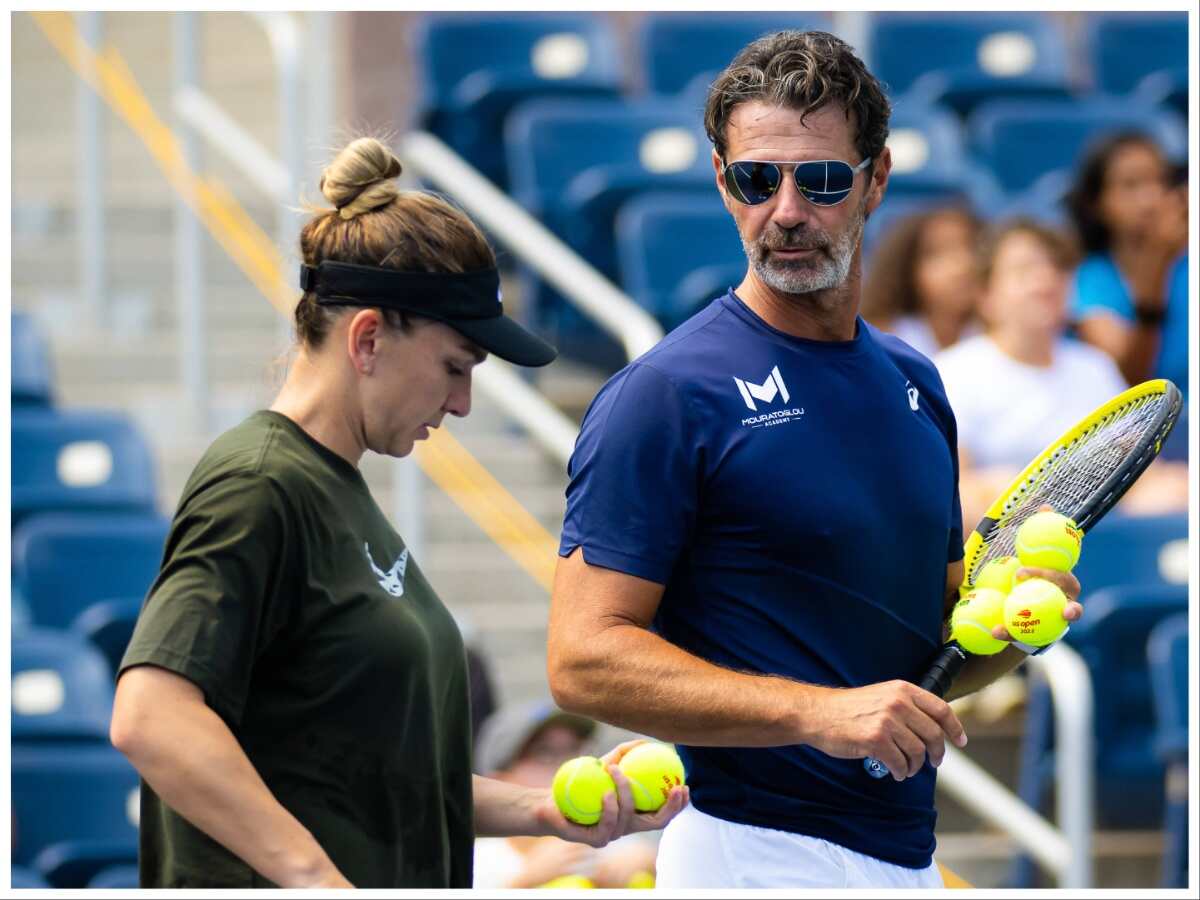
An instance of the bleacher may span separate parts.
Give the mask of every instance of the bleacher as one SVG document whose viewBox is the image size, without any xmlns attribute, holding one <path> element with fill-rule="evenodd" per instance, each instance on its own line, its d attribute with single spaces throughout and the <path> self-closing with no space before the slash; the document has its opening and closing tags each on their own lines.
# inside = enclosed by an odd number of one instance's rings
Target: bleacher
<svg viewBox="0 0 1200 900">
<path fill-rule="evenodd" d="M 715 74 L 749 38 L 778 26 L 836 28 L 825 15 L 644 14 L 625 36 L 611 18 L 585 13 L 492 15 L 459 13 L 422 16 L 410 42 L 421 81 L 413 124 L 436 133 L 670 329 L 740 280 L 746 264 L 736 230 L 715 193 L 709 146 L 700 123 L 704 93 Z M 12 743 L 13 887 L 136 887 L 137 774 L 107 740 L 114 672 L 160 560 L 167 524 L 159 511 L 155 458 L 134 420 L 119 411 L 63 406 L 58 400 L 49 345 L 34 316 L 12 313 Z M 984 219 L 1023 209 L 1054 219 L 1071 168 L 1087 143 L 1107 130 L 1132 126 L 1149 131 L 1175 160 L 1186 155 L 1187 23 L 1185 14 L 1090 14 L 1072 31 L 1062 18 L 1033 13 L 955 15 L 886 13 L 870 17 L 867 65 L 889 85 L 895 109 L 889 141 L 896 165 L 887 201 L 868 226 L 867 247 L 899 215 L 945 201 L 966 202 Z M 1125 517 L 1118 510 L 1088 537 L 1079 570 L 1089 616 L 1068 635 L 1105 698 L 1096 716 L 1098 828 L 1161 830 L 1166 835 L 1161 884 L 1181 884 L 1187 856 L 1186 778 L 1181 800 L 1179 771 L 1186 768 L 1186 568 L 1173 561 L 1186 543 L 1187 517 Z M 615 344 L 530 271 L 516 269 L 526 317 L 577 362 L 609 372 L 623 361 Z M 1022 797 L 1048 814 L 1054 748 L 1048 696 L 1033 692 L 1017 767 Z M 1031 866 L 1019 863 L 1005 879 L 1014 886 L 1036 882 Z M 638 52 L 622 56 L 623 36 Z"/>
</svg>

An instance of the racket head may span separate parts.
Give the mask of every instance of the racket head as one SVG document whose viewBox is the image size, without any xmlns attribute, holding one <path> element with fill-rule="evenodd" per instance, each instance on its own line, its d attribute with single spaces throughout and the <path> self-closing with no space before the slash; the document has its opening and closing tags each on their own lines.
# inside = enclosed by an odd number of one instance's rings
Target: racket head
<svg viewBox="0 0 1200 900">
<path fill-rule="evenodd" d="M 993 502 L 965 544 L 963 591 L 970 589 L 978 572 L 993 558 L 1015 554 L 1015 537 L 1019 526 L 1045 503 L 1072 519 L 1086 534 L 1117 502 L 1157 456 L 1178 419 L 1182 408 L 1182 395 L 1175 385 L 1167 379 L 1156 379 L 1134 386 L 1101 405 L 1043 450 Z"/>
</svg>

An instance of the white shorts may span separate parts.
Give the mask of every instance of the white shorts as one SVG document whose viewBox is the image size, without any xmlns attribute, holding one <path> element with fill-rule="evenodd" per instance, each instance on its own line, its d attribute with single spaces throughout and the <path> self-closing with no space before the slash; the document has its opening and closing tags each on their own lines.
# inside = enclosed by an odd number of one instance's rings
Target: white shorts
<svg viewBox="0 0 1200 900">
<path fill-rule="evenodd" d="M 738 889 L 783 888 L 888 888 L 935 889 L 945 886 L 936 863 L 919 870 L 888 863 L 819 838 L 719 819 L 688 806 L 666 826 L 659 844 L 655 888 L 715 888 Z"/>
</svg>

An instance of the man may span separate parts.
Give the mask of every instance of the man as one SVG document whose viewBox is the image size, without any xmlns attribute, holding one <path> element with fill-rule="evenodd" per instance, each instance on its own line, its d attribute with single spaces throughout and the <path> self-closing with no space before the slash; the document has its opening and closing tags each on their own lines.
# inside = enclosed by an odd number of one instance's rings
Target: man
<svg viewBox="0 0 1200 900">
<path fill-rule="evenodd" d="M 606 383 L 587 413 L 570 467 L 571 482 L 550 617 L 548 666 L 553 694 L 561 707 L 680 744 L 694 801 L 664 833 L 658 857 L 659 887 L 936 887 L 942 884 L 933 860 L 934 778 L 948 740 L 965 746 L 963 727 L 945 701 L 910 684 L 937 651 L 963 570 L 954 419 L 930 361 L 858 318 L 862 224 L 883 199 L 892 162 L 885 146 L 889 105 L 879 85 L 843 41 L 822 32 L 782 32 L 750 43 L 712 85 L 705 114 L 718 189 L 739 230 L 749 263 L 745 280 Z M 973 660 L 957 680 L 955 693 L 973 691 L 1024 659 L 1011 647 L 997 656 Z M 893 777 L 874 781 L 861 764 L 868 755 L 884 761 Z M 1054 579 L 1075 600 L 1080 589 L 1073 576 L 1031 570 Z"/>
</svg>

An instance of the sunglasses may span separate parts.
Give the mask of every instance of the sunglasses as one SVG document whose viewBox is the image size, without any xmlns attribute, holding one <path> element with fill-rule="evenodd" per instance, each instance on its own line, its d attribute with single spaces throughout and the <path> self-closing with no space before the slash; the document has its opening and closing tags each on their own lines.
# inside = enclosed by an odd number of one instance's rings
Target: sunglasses
<svg viewBox="0 0 1200 900">
<path fill-rule="evenodd" d="M 869 156 L 856 166 L 837 160 L 824 160 L 793 163 L 785 162 L 746 160 L 733 161 L 726 166 L 724 172 L 727 188 L 735 199 L 746 205 L 757 205 L 766 201 L 776 193 L 783 179 L 783 166 L 791 166 L 797 189 L 809 202 L 821 206 L 835 206 L 844 201 L 852 190 L 855 175 L 867 167 L 872 161 Z"/>
</svg>

